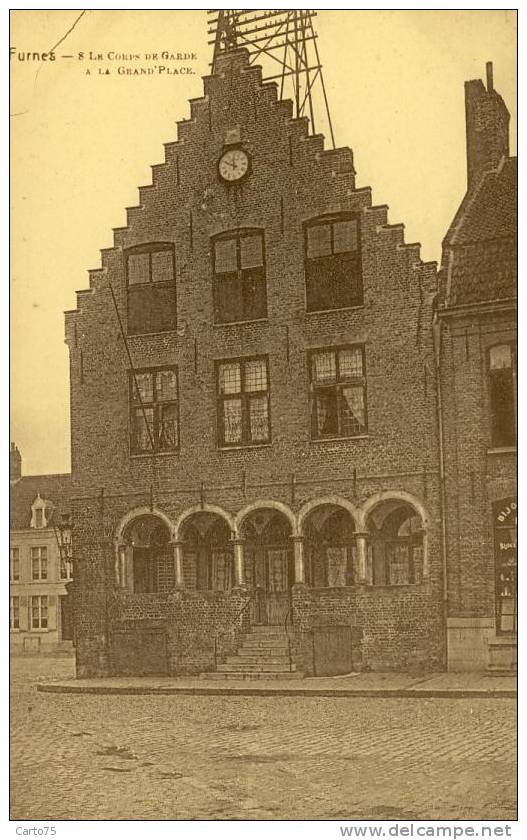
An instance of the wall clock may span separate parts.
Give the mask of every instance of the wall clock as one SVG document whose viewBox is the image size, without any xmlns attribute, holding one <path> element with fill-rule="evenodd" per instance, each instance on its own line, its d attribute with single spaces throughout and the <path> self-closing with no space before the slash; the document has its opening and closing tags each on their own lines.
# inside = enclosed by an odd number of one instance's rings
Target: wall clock
<svg viewBox="0 0 527 840">
<path fill-rule="evenodd" d="M 221 179 L 228 183 L 233 183 L 238 182 L 249 174 L 250 166 L 250 159 L 248 154 L 241 148 L 225 150 L 218 161 L 218 171 Z"/>
</svg>

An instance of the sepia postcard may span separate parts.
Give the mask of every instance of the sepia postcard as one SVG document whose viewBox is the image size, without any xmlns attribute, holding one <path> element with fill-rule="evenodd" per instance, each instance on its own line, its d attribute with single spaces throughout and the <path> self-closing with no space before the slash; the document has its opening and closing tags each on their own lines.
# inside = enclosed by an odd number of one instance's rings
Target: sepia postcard
<svg viewBox="0 0 527 840">
<path fill-rule="evenodd" d="M 354 837 L 520 837 L 517 807 L 517 166 L 516 135 L 517 11 L 513 9 L 329 10 L 18 9 L 10 12 L 11 237 L 11 362 L 9 618 L 11 717 L 9 830 L 18 836 L 105 831 L 125 836 L 153 821 L 152 831 L 193 837 L 204 820 L 213 832 L 241 832 L 245 821 L 285 833 L 299 820 L 303 831 Z"/>
</svg>

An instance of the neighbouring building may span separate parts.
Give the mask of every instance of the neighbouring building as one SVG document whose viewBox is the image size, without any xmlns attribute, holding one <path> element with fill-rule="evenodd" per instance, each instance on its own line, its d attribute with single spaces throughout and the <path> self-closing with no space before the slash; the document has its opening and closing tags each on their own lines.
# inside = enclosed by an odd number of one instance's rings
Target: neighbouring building
<svg viewBox="0 0 527 840">
<path fill-rule="evenodd" d="M 71 603 L 67 588 L 72 578 L 71 537 L 70 474 L 22 476 L 22 460 L 18 448 L 12 443 L 10 449 L 10 550 L 9 571 L 10 593 L 10 648 L 13 653 L 52 653 L 73 651 L 73 625 Z"/>
<path fill-rule="evenodd" d="M 323 137 L 309 134 L 307 118 L 294 118 L 292 102 L 278 99 L 277 84 L 263 82 L 260 67 L 250 66 L 245 49 L 233 49 L 218 56 L 213 73 L 204 79 L 204 96 L 191 101 L 191 117 L 178 123 L 178 139 L 165 145 L 165 161 L 153 167 L 153 183 L 139 189 L 139 206 L 127 209 L 127 226 L 115 229 L 113 247 L 102 250 L 102 267 L 89 272 L 89 288 L 78 293 L 77 310 L 66 313 L 66 340 L 70 351 L 74 579 L 77 675 L 273 671 L 272 659 L 261 665 L 256 651 L 241 664 L 237 652 L 252 628 L 276 637 L 278 673 L 286 637 L 290 670 L 308 674 L 342 673 L 354 669 L 436 669 L 446 666 L 445 612 L 434 346 L 431 324 L 438 291 L 437 266 L 421 260 L 419 243 L 405 243 L 403 224 L 389 224 L 387 206 L 373 203 L 370 187 L 357 188 L 351 149 L 325 149 Z"/>
<path fill-rule="evenodd" d="M 465 196 L 443 242 L 440 295 L 435 331 L 440 355 L 444 475 L 445 538 L 448 567 L 448 607 L 447 624 L 449 668 L 457 669 L 488 667 L 492 670 L 510 670 L 516 667 L 517 625 L 516 556 L 516 450 L 517 224 L 517 160 L 509 156 L 509 114 L 501 96 L 493 89 L 492 64 L 487 65 L 487 85 L 476 79 L 465 83 L 468 184 Z"/>
</svg>

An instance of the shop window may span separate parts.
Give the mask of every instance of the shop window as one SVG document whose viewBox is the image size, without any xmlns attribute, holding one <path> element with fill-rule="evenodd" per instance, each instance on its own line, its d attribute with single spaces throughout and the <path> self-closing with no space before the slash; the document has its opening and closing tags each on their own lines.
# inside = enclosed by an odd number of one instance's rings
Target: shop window
<svg viewBox="0 0 527 840">
<path fill-rule="evenodd" d="M 219 444 L 224 447 L 257 444 L 269 442 L 271 437 L 270 422 L 270 394 L 267 356 L 252 359 L 224 361 L 217 364 L 217 389 Z"/>
<path fill-rule="evenodd" d="M 48 574 L 48 557 L 46 545 L 41 547 L 31 547 L 32 580 L 47 580 Z"/>
<path fill-rule="evenodd" d="M 361 305 L 363 301 L 362 274 L 358 218 L 348 216 L 331 218 L 325 217 L 312 221 L 305 226 L 305 257 L 306 303 L 308 312 L 338 309 Z"/>
<path fill-rule="evenodd" d="M 515 348 L 510 344 L 501 344 L 489 349 L 489 378 L 490 398 L 491 442 L 493 447 L 512 447 L 516 445 L 516 401 Z"/>
<path fill-rule="evenodd" d="M 20 629 L 20 600 L 18 596 L 10 597 L 10 630 L 16 630 Z"/>
<path fill-rule="evenodd" d="M 130 444 L 131 454 L 159 453 L 176 451 L 179 447 L 178 410 L 178 385 L 177 372 L 175 368 L 141 370 L 130 374 L 130 390 L 131 412 L 130 422 L 131 438 Z"/>
<path fill-rule="evenodd" d="M 267 318 L 267 304 L 264 235 L 262 231 L 247 230 L 221 235 L 213 240 L 214 302 L 216 323 L 227 323 L 249 321 Z"/>
<path fill-rule="evenodd" d="M 20 580 L 20 564 L 19 547 L 10 547 L 10 582 L 16 582 Z"/>
<path fill-rule="evenodd" d="M 47 596 L 32 596 L 30 599 L 30 621 L 31 629 L 48 629 L 48 600 Z"/>
<path fill-rule="evenodd" d="M 309 357 L 311 388 L 311 433 L 313 439 L 349 437 L 365 434 L 367 430 L 366 399 L 366 385 L 364 351 L 363 346 L 351 346 L 339 348 L 311 351 Z"/>
<path fill-rule="evenodd" d="M 171 244 L 150 244 L 128 250 L 126 254 L 128 333 L 135 334 L 157 333 L 176 329 L 176 295 L 174 250 Z"/>
</svg>

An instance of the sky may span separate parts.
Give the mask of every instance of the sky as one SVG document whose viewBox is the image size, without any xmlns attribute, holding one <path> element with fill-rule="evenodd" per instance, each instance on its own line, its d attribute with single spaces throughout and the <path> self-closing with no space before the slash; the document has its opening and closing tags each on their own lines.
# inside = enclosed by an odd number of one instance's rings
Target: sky
<svg viewBox="0 0 527 840">
<path fill-rule="evenodd" d="M 138 186 L 151 183 L 151 165 L 164 161 L 163 144 L 176 139 L 176 122 L 189 116 L 188 99 L 200 96 L 211 57 L 204 11 L 87 10 L 69 33 L 81 10 L 12 11 L 11 15 L 11 131 L 11 435 L 22 453 L 24 475 L 70 471 L 69 394 L 68 352 L 64 340 L 64 310 L 76 308 L 75 291 L 88 287 L 87 269 L 100 267 L 100 249 L 113 245 L 112 228 L 126 224 L 125 207 L 138 204 Z M 337 145 L 353 148 L 358 187 L 372 186 L 374 204 L 389 204 L 389 223 L 404 223 L 406 242 L 421 242 L 423 259 L 439 261 L 443 237 L 464 194 L 466 183 L 464 81 L 485 76 L 485 62 L 494 61 L 494 87 L 503 97 L 511 114 L 511 153 L 516 154 L 516 15 L 514 10 L 320 11 L 314 22 Z M 117 67 L 148 66 L 143 62 L 107 59 L 108 53 L 141 54 L 162 51 L 196 53 L 198 59 L 180 63 L 193 69 L 193 75 L 156 75 L 141 77 L 117 74 Z M 55 53 L 73 57 L 53 61 L 19 60 L 18 54 L 48 51 L 64 38 Z M 88 60 L 90 51 L 104 60 Z"/>
</svg>

